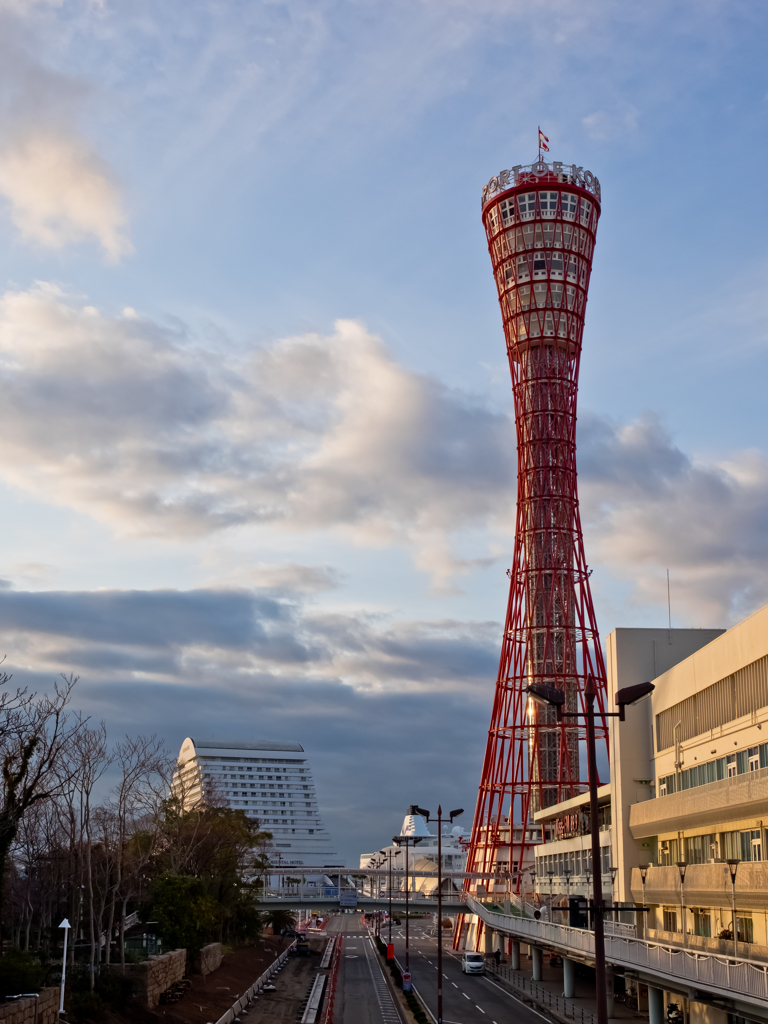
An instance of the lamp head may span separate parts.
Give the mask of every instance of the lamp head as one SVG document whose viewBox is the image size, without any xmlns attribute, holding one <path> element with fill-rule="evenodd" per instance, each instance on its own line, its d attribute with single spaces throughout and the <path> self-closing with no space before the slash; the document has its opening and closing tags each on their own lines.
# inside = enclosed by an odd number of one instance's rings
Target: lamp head
<svg viewBox="0 0 768 1024">
<path fill-rule="evenodd" d="M 650 865 L 648 864 L 639 864 L 639 870 L 641 874 L 641 880 L 643 885 L 645 884 L 647 875 Z"/>
<path fill-rule="evenodd" d="M 451 823 L 455 817 L 459 816 L 464 813 L 464 809 L 460 808 L 452 811 L 449 814 L 450 819 Z"/>
<path fill-rule="evenodd" d="M 620 721 L 625 720 L 625 707 L 628 705 L 634 705 L 654 691 L 655 687 L 653 683 L 647 682 L 619 689 L 616 693 L 615 698 L 615 702 L 619 709 Z"/>
<path fill-rule="evenodd" d="M 430 812 L 416 805 L 411 805 L 409 810 L 409 814 L 417 814 L 427 819 L 430 817 Z"/>
<path fill-rule="evenodd" d="M 562 713 L 562 708 L 565 702 L 565 695 L 563 691 L 554 686 L 546 684 L 531 683 L 526 688 L 526 692 L 535 700 L 539 703 L 547 704 L 556 708 L 558 720 Z"/>
<path fill-rule="evenodd" d="M 677 866 L 679 870 L 681 882 L 683 884 L 687 867 L 687 862 L 683 861 L 678 861 Z"/>
</svg>

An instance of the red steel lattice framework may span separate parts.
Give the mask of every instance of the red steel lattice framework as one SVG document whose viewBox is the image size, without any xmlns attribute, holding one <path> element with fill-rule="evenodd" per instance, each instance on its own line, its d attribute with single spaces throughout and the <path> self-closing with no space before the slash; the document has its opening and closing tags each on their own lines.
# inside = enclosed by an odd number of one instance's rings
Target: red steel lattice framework
<svg viewBox="0 0 768 1024">
<path fill-rule="evenodd" d="M 589 171 L 542 161 L 502 173 L 484 188 L 482 213 L 501 309 L 514 395 L 518 459 L 516 531 L 510 590 L 496 690 L 467 863 L 467 872 L 510 872 L 517 891 L 535 839 L 533 813 L 585 791 L 588 784 L 581 774 L 579 751 L 585 729 L 576 717 L 556 720 L 555 711 L 529 700 L 524 688 L 534 682 L 556 686 L 565 692 L 565 711 L 585 710 L 584 691 L 588 677 L 593 675 L 598 689 L 596 711 L 605 711 L 606 677 L 586 565 L 578 502 L 575 435 L 578 378 L 586 303 L 600 204 L 600 184 Z M 597 737 L 607 753 L 607 719 L 597 718 Z"/>
</svg>

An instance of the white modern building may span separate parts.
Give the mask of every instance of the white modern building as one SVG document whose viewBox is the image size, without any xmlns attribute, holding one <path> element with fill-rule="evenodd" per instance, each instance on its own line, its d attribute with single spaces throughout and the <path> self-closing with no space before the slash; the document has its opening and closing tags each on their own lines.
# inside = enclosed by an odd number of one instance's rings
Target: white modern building
<svg viewBox="0 0 768 1024">
<path fill-rule="evenodd" d="M 405 845 L 398 846 L 391 840 L 375 852 L 360 854 L 360 869 L 372 869 L 378 865 L 379 870 L 388 872 L 391 858 L 394 889 L 403 890 L 406 883 L 410 891 L 429 893 L 437 891 L 438 837 L 430 832 L 424 818 L 420 815 L 406 814 L 399 835 L 410 838 L 418 837 L 420 842 L 408 848 L 408 878 L 405 882 L 406 850 Z M 443 891 L 462 888 L 462 879 L 449 877 L 452 872 L 459 874 L 465 870 L 466 858 L 466 845 L 463 841 L 465 831 L 459 826 L 453 826 L 449 832 L 444 830 L 442 838 L 442 870 L 446 876 L 443 885 Z M 389 879 L 381 877 L 381 888 L 385 889 Z"/>
<path fill-rule="evenodd" d="M 300 744 L 268 741 L 244 742 L 214 739 L 202 740 L 189 737 L 182 744 L 173 785 L 173 792 L 180 797 L 185 808 L 206 805 L 226 806 L 243 810 L 248 817 L 258 819 L 261 826 L 273 836 L 274 859 L 284 866 L 339 867 L 340 861 L 321 819 L 310 765 Z"/>
</svg>

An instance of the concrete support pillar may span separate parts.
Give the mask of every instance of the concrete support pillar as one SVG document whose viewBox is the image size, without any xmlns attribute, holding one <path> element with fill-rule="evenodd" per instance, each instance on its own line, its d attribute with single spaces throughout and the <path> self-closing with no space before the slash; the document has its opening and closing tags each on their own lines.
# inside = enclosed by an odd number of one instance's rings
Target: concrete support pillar
<svg viewBox="0 0 768 1024">
<path fill-rule="evenodd" d="M 656 988 L 648 985 L 648 1002 L 649 1024 L 665 1024 L 664 1003 L 664 993 L 662 989 Z"/>
<path fill-rule="evenodd" d="M 563 957 L 563 996 L 569 998 L 574 998 L 576 990 L 576 961 Z"/>
<path fill-rule="evenodd" d="M 612 965 L 606 964 L 606 973 L 607 1015 L 609 1019 L 615 1016 L 615 995 L 614 970 Z"/>
<path fill-rule="evenodd" d="M 511 965 L 513 971 L 520 971 L 520 942 L 516 940 L 512 940 L 511 945 Z"/>
<path fill-rule="evenodd" d="M 541 947 L 531 946 L 532 966 L 532 976 L 534 981 L 541 981 L 543 977 L 543 955 Z"/>
<path fill-rule="evenodd" d="M 504 944 L 503 946 L 504 939 L 500 932 L 495 932 L 493 936 L 492 947 L 493 947 L 492 951 L 495 953 L 498 949 L 503 955 L 504 949 Z"/>
<path fill-rule="evenodd" d="M 487 955 L 491 955 L 493 951 L 493 947 L 495 932 L 486 925 L 484 931 L 484 953 Z"/>
</svg>

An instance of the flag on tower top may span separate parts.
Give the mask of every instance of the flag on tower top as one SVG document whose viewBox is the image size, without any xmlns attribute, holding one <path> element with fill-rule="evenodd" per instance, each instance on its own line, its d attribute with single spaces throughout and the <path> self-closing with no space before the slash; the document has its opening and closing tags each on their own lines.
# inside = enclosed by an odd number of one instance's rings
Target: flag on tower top
<svg viewBox="0 0 768 1024">
<path fill-rule="evenodd" d="M 549 140 L 540 129 L 538 129 L 539 143 L 539 149 L 549 153 L 549 148 L 548 144 Z"/>
</svg>

